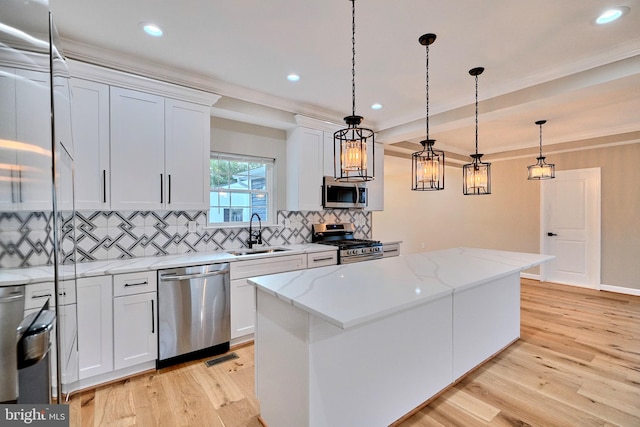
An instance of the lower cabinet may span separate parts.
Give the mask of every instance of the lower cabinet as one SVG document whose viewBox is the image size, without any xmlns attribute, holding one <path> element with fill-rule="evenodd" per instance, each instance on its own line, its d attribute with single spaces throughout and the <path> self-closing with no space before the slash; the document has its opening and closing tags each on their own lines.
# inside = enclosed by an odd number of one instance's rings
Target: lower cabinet
<svg viewBox="0 0 640 427">
<path fill-rule="evenodd" d="M 155 361 L 157 357 L 157 280 L 155 271 L 146 271 L 138 273 L 102 276 L 77 279 L 77 313 L 79 360 L 79 379 L 84 387 L 93 381 L 82 381 L 93 377 L 100 376 L 98 383 L 136 372 L 136 366 Z M 147 364 L 141 369 L 148 369 Z"/>
<path fill-rule="evenodd" d="M 231 341 L 232 345 L 252 340 L 255 326 L 255 288 L 247 282 L 247 278 L 251 277 L 304 269 L 307 269 L 307 253 L 299 254 L 238 261 L 231 264 Z"/>
<path fill-rule="evenodd" d="M 249 335 L 254 333 L 255 319 L 255 290 L 253 285 L 249 284 L 247 279 L 239 279 L 230 281 L 231 289 L 230 295 L 231 297 L 231 340 L 244 336 Z"/>
<path fill-rule="evenodd" d="M 81 278 L 77 279 L 77 310 L 78 332 L 79 366 L 79 380 L 113 371 L 113 320 L 112 297 L 112 276 L 100 276 L 99 277 Z"/>
<path fill-rule="evenodd" d="M 140 294 L 118 297 L 114 298 L 113 303 L 114 325 L 114 368 L 117 370 L 155 359 L 157 358 L 157 332 L 156 315 L 157 299 L 155 291 Z"/>
<path fill-rule="evenodd" d="M 78 381 L 78 360 L 76 327 L 77 323 L 75 292 L 75 286 L 73 281 L 61 281 L 59 289 L 59 310 L 51 338 L 50 358 L 51 384 L 56 385 L 57 365 L 57 351 L 56 330 L 60 330 L 61 340 L 61 382 L 63 386 L 63 392 L 66 392 L 63 385 Z M 39 311 L 44 302 L 48 297 L 50 305 L 49 309 L 55 311 L 55 307 L 51 298 L 54 292 L 54 282 L 48 282 L 26 285 L 25 298 L 25 316 Z"/>
</svg>

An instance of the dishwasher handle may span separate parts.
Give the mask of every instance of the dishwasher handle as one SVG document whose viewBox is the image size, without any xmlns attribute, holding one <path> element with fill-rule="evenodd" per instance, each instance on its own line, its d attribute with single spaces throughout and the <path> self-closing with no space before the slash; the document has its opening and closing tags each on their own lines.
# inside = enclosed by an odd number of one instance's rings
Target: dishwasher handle
<svg viewBox="0 0 640 427">
<path fill-rule="evenodd" d="M 228 269 L 224 269 L 216 271 L 204 273 L 200 273 L 184 275 L 174 275 L 168 274 L 160 275 L 160 281 L 177 281 L 194 279 L 203 278 L 220 275 L 228 274 L 230 270 Z"/>
</svg>

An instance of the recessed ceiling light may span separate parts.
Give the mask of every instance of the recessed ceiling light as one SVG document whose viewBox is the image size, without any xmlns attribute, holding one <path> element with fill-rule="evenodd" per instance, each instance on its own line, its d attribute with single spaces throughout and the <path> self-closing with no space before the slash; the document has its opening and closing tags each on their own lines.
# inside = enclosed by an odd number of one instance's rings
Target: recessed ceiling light
<svg viewBox="0 0 640 427">
<path fill-rule="evenodd" d="M 606 24 L 614 21 L 618 19 L 624 15 L 629 11 L 629 8 L 625 6 L 620 7 L 612 8 L 605 11 L 595 20 L 596 24 Z"/>
<path fill-rule="evenodd" d="M 160 27 L 155 24 L 149 23 L 142 23 L 141 26 L 144 31 L 149 35 L 155 37 L 160 37 L 163 35 L 163 31 Z"/>
<path fill-rule="evenodd" d="M 292 82 L 296 82 L 300 80 L 300 76 L 296 74 L 292 73 L 292 74 L 287 75 L 287 80 L 291 81 Z"/>
<path fill-rule="evenodd" d="M 375 103 L 371 105 L 371 108 L 375 110 L 380 110 L 382 108 L 382 104 L 378 103 Z"/>
</svg>

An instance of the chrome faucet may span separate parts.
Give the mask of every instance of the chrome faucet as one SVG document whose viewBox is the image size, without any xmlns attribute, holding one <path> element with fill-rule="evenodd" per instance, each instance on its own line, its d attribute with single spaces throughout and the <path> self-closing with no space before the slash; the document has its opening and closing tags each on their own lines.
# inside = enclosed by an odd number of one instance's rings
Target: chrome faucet
<svg viewBox="0 0 640 427">
<path fill-rule="evenodd" d="M 253 213 L 250 219 L 249 230 L 249 238 L 247 242 L 249 249 L 253 249 L 252 248 L 254 244 L 262 244 L 262 238 L 261 234 L 262 230 L 261 225 L 261 219 L 258 213 Z M 254 232 L 252 226 L 252 222 L 255 215 L 258 219 L 259 223 L 259 230 L 256 232 Z"/>
</svg>

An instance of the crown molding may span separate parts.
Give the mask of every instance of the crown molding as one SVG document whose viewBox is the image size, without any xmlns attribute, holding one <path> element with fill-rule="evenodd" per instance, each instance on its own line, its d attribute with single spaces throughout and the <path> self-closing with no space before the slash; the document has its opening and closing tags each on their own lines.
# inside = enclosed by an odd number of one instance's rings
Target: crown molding
<svg viewBox="0 0 640 427">
<path fill-rule="evenodd" d="M 340 121 L 342 117 L 339 113 L 314 106 L 300 103 L 235 85 L 189 70 L 176 68 L 160 63 L 146 60 L 142 61 L 137 57 L 94 46 L 73 39 L 61 38 L 66 58 L 127 73 L 184 87 L 212 93 L 224 97 L 232 98 L 297 114 L 301 114 L 311 117 L 317 117 L 332 121 Z"/>
</svg>

